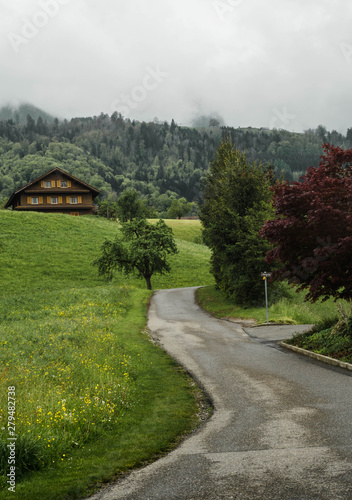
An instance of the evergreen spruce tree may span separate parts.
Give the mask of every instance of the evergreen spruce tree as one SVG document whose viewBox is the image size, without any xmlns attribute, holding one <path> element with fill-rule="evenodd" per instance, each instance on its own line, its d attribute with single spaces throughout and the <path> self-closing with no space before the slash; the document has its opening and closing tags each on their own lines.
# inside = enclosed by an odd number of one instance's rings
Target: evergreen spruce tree
<svg viewBox="0 0 352 500">
<path fill-rule="evenodd" d="M 263 285 L 260 274 L 264 271 L 268 271 L 268 266 L 264 260 L 266 253 L 270 249 L 270 244 L 259 236 L 259 232 L 265 221 L 273 215 L 270 186 L 272 182 L 271 174 L 265 166 L 255 163 L 249 164 L 245 155 L 232 146 L 229 140 L 224 140 L 219 147 L 215 159 L 212 163 L 203 186 L 203 197 L 200 207 L 200 218 L 203 224 L 205 242 L 212 249 L 211 269 L 216 281 L 217 287 L 239 304 L 257 304 L 262 302 L 263 292 Z"/>
</svg>

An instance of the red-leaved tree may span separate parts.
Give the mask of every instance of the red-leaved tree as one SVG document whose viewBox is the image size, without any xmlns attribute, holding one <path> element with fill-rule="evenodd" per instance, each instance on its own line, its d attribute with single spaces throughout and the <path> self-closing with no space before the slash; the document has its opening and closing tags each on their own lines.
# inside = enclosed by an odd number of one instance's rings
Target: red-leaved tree
<svg viewBox="0 0 352 500">
<path fill-rule="evenodd" d="M 341 298 L 352 299 L 352 149 L 346 150 L 327 144 L 323 144 L 324 151 L 318 168 L 310 167 L 302 178 L 302 182 L 281 183 L 271 187 L 274 193 L 273 202 L 276 212 L 276 218 L 266 222 L 260 233 L 262 237 L 270 241 L 275 247 L 267 253 L 267 263 L 279 262 L 282 266 L 273 276 L 299 285 L 298 290 L 308 289 L 306 300 L 315 301 L 320 298 L 325 300 L 332 296 L 336 299 Z"/>
</svg>

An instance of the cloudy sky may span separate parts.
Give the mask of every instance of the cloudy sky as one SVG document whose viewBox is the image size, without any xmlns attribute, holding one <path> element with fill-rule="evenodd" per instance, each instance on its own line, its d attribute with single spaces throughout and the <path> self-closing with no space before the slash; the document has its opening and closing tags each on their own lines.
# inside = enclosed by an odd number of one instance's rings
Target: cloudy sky
<svg viewBox="0 0 352 500">
<path fill-rule="evenodd" d="M 197 115 L 219 114 L 229 126 L 283 128 L 299 132 L 323 124 L 330 130 L 345 132 L 352 124 L 352 29 L 352 2 L 348 0 L 70 0 L 0 0 L 0 26 L 2 41 L 0 45 L 1 77 L 0 103 L 29 102 L 59 117 L 89 116 L 119 111 L 126 117 L 142 120 L 174 120 L 180 124 L 189 124 Z"/>
</svg>

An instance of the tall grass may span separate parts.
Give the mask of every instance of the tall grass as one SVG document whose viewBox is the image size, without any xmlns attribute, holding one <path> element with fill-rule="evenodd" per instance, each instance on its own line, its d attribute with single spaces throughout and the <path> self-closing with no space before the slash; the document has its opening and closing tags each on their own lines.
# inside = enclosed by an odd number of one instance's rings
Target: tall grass
<svg viewBox="0 0 352 500">
<path fill-rule="evenodd" d="M 18 405 L 16 411 L 16 432 L 18 436 L 16 444 L 17 466 L 20 476 L 31 471 L 52 467 L 55 462 L 69 460 L 71 450 L 76 447 L 80 448 L 103 432 L 116 428 L 126 412 L 133 406 L 136 399 L 134 373 L 144 353 L 121 342 L 119 331 L 123 326 L 133 302 L 145 303 L 148 294 L 140 290 L 106 288 L 44 294 L 36 297 L 35 305 L 32 298 L 10 309 L 4 300 L 1 309 L 1 345 L 0 358 L 4 373 L 0 398 L 0 441 L 5 452 L 7 435 L 6 420 L 6 386 L 15 386 Z M 0 458 L 1 470 L 6 471 L 8 466 L 4 452 Z"/>
</svg>

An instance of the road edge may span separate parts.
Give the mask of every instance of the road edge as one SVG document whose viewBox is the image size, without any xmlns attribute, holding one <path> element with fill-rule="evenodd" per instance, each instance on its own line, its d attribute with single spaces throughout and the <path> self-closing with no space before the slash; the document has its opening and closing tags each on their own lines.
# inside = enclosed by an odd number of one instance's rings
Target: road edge
<svg viewBox="0 0 352 500">
<path fill-rule="evenodd" d="M 337 359 L 326 356 L 295 346 L 288 344 L 282 341 L 278 344 L 287 349 L 317 360 L 329 365 L 336 366 L 352 371 L 352 364 L 345 362 L 341 361 Z"/>
</svg>

